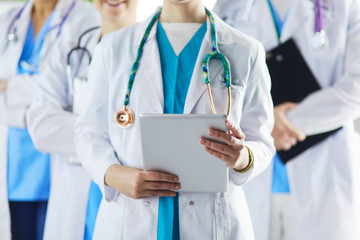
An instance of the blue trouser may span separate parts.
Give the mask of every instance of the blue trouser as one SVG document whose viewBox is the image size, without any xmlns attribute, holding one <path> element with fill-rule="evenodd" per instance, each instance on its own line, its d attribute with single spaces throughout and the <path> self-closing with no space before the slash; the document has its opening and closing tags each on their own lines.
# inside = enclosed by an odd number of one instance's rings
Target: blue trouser
<svg viewBox="0 0 360 240">
<path fill-rule="evenodd" d="M 47 201 L 30 202 L 10 201 L 9 203 L 11 219 L 11 226 L 12 240 L 42 240 L 43 236 L 47 207 Z"/>
</svg>

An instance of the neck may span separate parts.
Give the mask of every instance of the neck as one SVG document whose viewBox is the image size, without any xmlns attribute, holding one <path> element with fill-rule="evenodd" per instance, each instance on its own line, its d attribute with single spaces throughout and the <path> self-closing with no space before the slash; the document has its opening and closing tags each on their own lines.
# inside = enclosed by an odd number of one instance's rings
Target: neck
<svg viewBox="0 0 360 240">
<path fill-rule="evenodd" d="M 184 3 L 178 3 L 172 2 L 168 0 L 165 0 L 164 3 L 162 12 L 160 16 L 160 21 L 166 23 L 182 23 L 180 22 L 189 23 L 204 23 L 206 20 L 206 14 L 205 9 L 201 1 L 198 0 L 188 1 Z"/>
<path fill-rule="evenodd" d="M 114 31 L 127 27 L 135 23 L 136 21 L 136 14 L 129 14 L 129 15 L 118 21 L 109 20 L 109 19 L 102 18 L 101 32 L 101 36 L 103 36 Z"/>
<path fill-rule="evenodd" d="M 56 6 L 57 2 L 57 0 L 47 1 L 35 0 L 33 3 L 33 7 L 32 12 L 33 16 L 40 17 L 46 17 L 50 15 L 52 13 Z"/>
</svg>

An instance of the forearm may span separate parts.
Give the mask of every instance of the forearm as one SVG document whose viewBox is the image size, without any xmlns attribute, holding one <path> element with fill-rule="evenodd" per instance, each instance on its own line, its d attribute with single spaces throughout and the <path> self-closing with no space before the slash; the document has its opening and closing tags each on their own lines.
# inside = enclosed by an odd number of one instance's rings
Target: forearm
<svg viewBox="0 0 360 240">
<path fill-rule="evenodd" d="M 26 118 L 29 132 L 36 148 L 41 151 L 60 155 L 77 157 L 74 142 L 75 135 L 74 131 L 74 127 L 77 117 L 72 113 L 48 104 L 35 104 L 26 112 Z"/>
<path fill-rule="evenodd" d="M 352 120 L 356 119 L 360 114 L 360 91 L 355 87 L 344 89 L 343 86 L 336 86 L 321 90 L 311 95 L 297 105 L 297 107 L 289 111 L 287 115 L 292 124 L 298 129 L 307 135 L 311 135 L 333 130 Z"/>
<path fill-rule="evenodd" d="M 87 132 L 86 128 L 78 128 L 77 133 L 75 139 L 75 144 L 78 155 L 82 163 L 84 168 L 88 171 L 93 181 L 98 184 L 106 201 L 111 201 L 115 200 L 117 192 L 114 188 L 110 187 L 105 184 L 105 176 L 107 171 L 111 166 L 116 165 L 120 165 L 120 163 L 116 157 L 113 148 L 110 143 L 108 138 L 104 137 L 100 134 Z"/>
<path fill-rule="evenodd" d="M 25 128 L 26 126 L 25 118 L 25 114 L 27 107 L 28 106 L 19 106 L 13 107 L 15 106 L 9 106 L 6 101 L 5 94 L 0 92 L 0 122 L 5 125 L 10 126 L 21 128 Z"/>
</svg>

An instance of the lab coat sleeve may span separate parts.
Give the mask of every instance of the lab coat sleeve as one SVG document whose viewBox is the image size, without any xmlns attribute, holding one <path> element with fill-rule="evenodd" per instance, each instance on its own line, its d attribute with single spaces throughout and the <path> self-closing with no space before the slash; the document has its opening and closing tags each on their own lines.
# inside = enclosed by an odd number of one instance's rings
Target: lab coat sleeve
<svg viewBox="0 0 360 240">
<path fill-rule="evenodd" d="M 265 52 L 262 46 L 258 43 L 258 51 L 254 61 L 247 85 L 244 100 L 243 111 L 240 126 L 245 135 L 245 145 L 252 150 L 254 157 L 254 162 L 252 167 L 245 173 L 238 173 L 232 170 L 230 172 L 230 177 L 234 183 L 240 185 L 250 180 L 254 177 L 262 172 L 269 164 L 275 153 L 275 149 L 273 143 L 273 139 L 271 136 L 271 132 L 273 128 L 274 121 L 273 116 L 273 105 L 270 93 L 271 83 L 265 60 Z"/>
<path fill-rule="evenodd" d="M 106 68 L 106 62 L 102 54 L 103 48 L 103 44 L 99 44 L 95 49 L 94 55 L 90 67 L 88 74 L 89 94 L 90 98 L 84 111 L 80 116 L 75 126 L 75 134 L 76 132 L 75 143 L 76 149 L 84 168 L 89 172 L 92 179 L 99 186 L 106 201 L 115 201 L 118 192 L 114 189 L 105 185 L 104 180 L 105 174 L 107 170 L 111 165 L 116 164 L 120 165 L 115 153 L 109 137 L 108 116 L 108 103 L 109 83 L 108 72 Z"/>
<path fill-rule="evenodd" d="M 6 92 L 0 91 L 0 122 L 6 125 L 21 128 L 26 128 L 25 115 L 26 109 L 30 106 L 31 102 L 36 90 L 37 85 L 38 75 L 33 75 L 23 74 L 14 77 L 8 81 L 8 86 Z"/>
<path fill-rule="evenodd" d="M 305 133 L 307 135 L 311 135 L 335 129 L 352 120 L 356 119 L 360 114 L 360 27 L 360 1 L 353 0 L 348 8 L 350 12 L 349 17 L 346 48 L 344 63 L 344 71 L 342 76 L 331 86 L 320 90 L 310 95 L 301 102 L 293 110 L 289 111 L 287 115 L 294 126 Z"/>
<path fill-rule="evenodd" d="M 37 91 L 31 105 L 26 114 L 26 118 L 29 132 L 36 147 L 39 151 L 68 156 L 76 156 L 74 142 L 74 127 L 76 120 L 76 116 L 70 111 L 71 107 L 70 98 L 68 94 L 69 85 L 66 73 L 67 53 L 68 45 L 59 40 L 53 51 L 48 63 L 40 76 Z"/>
</svg>

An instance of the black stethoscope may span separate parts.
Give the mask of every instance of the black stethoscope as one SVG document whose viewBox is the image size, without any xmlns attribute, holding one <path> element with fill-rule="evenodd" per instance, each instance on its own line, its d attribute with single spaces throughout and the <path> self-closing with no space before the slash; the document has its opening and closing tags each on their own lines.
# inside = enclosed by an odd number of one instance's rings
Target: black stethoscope
<svg viewBox="0 0 360 240">
<path fill-rule="evenodd" d="M 88 49 L 87 50 L 86 46 L 81 46 L 82 38 L 89 33 L 95 30 L 100 28 L 100 26 L 97 26 L 95 27 L 90 28 L 80 35 L 78 41 L 77 46 L 71 49 L 67 55 L 67 61 L 66 72 L 69 84 L 69 90 L 72 97 L 73 95 L 74 80 L 72 77 L 71 60 L 71 56 L 74 52 L 79 51 L 81 51 L 87 54 L 89 60 L 89 64 L 90 64 L 92 59 L 92 55 Z"/>
</svg>

